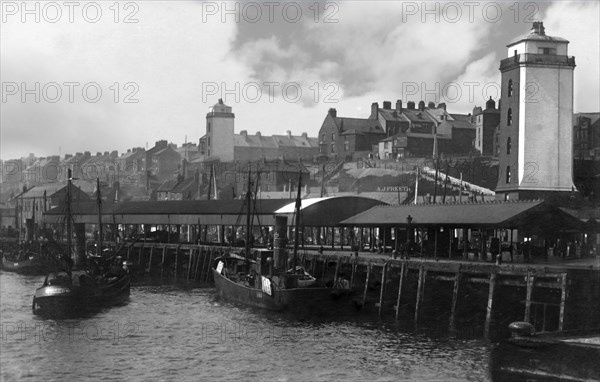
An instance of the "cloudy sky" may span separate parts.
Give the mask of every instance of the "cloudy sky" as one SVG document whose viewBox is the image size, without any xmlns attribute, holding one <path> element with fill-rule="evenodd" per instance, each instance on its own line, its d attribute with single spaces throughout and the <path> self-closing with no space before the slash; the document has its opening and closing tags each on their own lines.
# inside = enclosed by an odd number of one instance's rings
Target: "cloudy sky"
<svg viewBox="0 0 600 382">
<path fill-rule="evenodd" d="M 599 2 L 567 1 L 545 2 L 404 2 L 396 1 L 268 2 L 135 1 L 127 2 L 28 2 L 26 10 L 20 1 L 3 1 L 0 37 L 2 97 L 1 110 L 1 159 L 17 158 L 34 152 L 37 156 L 117 150 L 121 153 L 132 147 L 150 147 L 161 138 L 177 144 L 196 142 L 204 134 L 207 109 L 222 97 L 236 115 L 235 130 L 266 135 L 306 132 L 315 138 L 329 107 L 338 109 L 338 116 L 368 118 L 371 103 L 387 100 L 447 102 L 449 112 L 467 113 L 490 96 L 498 99 L 499 60 L 506 57 L 506 43 L 530 30 L 532 20 L 543 20 L 547 34 L 569 39 L 569 55 L 576 56 L 574 112 L 599 111 Z"/>
</svg>

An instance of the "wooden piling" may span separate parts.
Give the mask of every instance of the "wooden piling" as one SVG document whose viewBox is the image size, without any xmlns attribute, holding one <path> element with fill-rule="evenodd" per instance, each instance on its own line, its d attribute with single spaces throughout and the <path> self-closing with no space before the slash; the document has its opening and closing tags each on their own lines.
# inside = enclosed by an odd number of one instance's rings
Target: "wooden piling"
<svg viewBox="0 0 600 382">
<path fill-rule="evenodd" d="M 165 260 L 166 249 L 166 245 L 163 245 L 162 258 L 162 259 L 161 271 L 160 276 L 162 280 L 164 274 Z"/>
<path fill-rule="evenodd" d="M 211 265 L 213 258 L 213 251 L 211 250 L 210 252 L 206 275 L 205 282 L 208 282 L 211 271 Z"/>
<path fill-rule="evenodd" d="M 321 280 L 323 280 L 325 279 L 326 269 L 327 271 L 328 259 L 329 257 L 327 256 L 325 256 L 322 269 L 322 275 Z"/>
<path fill-rule="evenodd" d="M 350 284 L 350 288 L 353 289 L 354 285 L 355 275 L 357 267 L 357 259 L 355 258 L 352 265 L 352 270 Z"/>
<path fill-rule="evenodd" d="M 202 247 L 199 247 L 197 253 L 195 266 L 193 279 L 194 281 L 198 279 L 198 269 L 200 262 L 202 258 Z"/>
<path fill-rule="evenodd" d="M 151 275 L 151 269 L 153 257 L 154 248 L 154 244 L 151 248 L 150 252 L 148 268 L 147 267 L 147 271 L 149 278 Z"/>
<path fill-rule="evenodd" d="M 371 270 L 372 266 L 370 262 L 367 267 L 367 271 L 364 289 L 363 294 L 363 298 L 362 302 L 363 306 L 365 305 L 366 301 L 368 287 Z"/>
<path fill-rule="evenodd" d="M 564 316 L 566 299 L 567 291 L 567 274 L 563 273 L 561 277 L 561 298 L 560 302 L 559 319 L 559 326 L 557 330 L 562 331 L 564 327 Z"/>
<path fill-rule="evenodd" d="M 406 271 L 406 268 L 407 262 L 403 260 L 401 266 L 399 283 L 399 287 L 398 292 L 396 304 L 395 317 L 397 320 L 399 317 L 400 305 L 402 290 L 403 283 Z"/>
<path fill-rule="evenodd" d="M 180 246 L 177 246 L 175 254 L 175 260 L 174 277 L 174 281 L 177 281 L 178 277 L 179 254 L 180 250 Z"/>
<path fill-rule="evenodd" d="M 414 320 L 416 324 L 419 320 L 421 303 L 422 303 L 425 283 L 427 272 L 422 264 L 419 270 L 417 289 L 417 292 L 415 308 Z"/>
<path fill-rule="evenodd" d="M 130 254 L 132 246 L 133 245 L 129 245 L 127 249 L 127 260 L 130 261 Z"/>
<path fill-rule="evenodd" d="M 493 303 L 494 291 L 496 279 L 497 276 L 495 272 L 490 275 L 489 284 L 488 301 L 486 313 L 486 317 L 484 329 L 484 336 L 487 340 L 489 337 L 490 326 L 492 313 Z"/>
<path fill-rule="evenodd" d="M 336 262 L 336 266 L 334 274 L 334 283 L 336 283 L 338 278 L 339 271 L 341 259 L 342 258 L 338 257 Z"/>
<path fill-rule="evenodd" d="M 383 301 L 385 288 L 387 273 L 389 263 L 387 262 L 383 265 L 382 269 L 381 286 L 380 290 L 379 305 L 379 311 L 378 313 L 380 317 L 382 316 L 383 306 Z"/>
<path fill-rule="evenodd" d="M 459 268 L 455 275 L 454 283 L 453 288 L 452 303 L 449 324 L 449 331 L 453 334 L 456 330 L 455 322 L 456 320 L 456 310 L 458 298 L 461 276 L 460 265 Z"/>
<path fill-rule="evenodd" d="M 528 270 L 526 278 L 527 286 L 526 294 L 525 307 L 524 321 L 526 322 L 530 322 L 531 302 L 532 293 L 534 281 L 535 277 L 531 270 Z"/>
<path fill-rule="evenodd" d="M 138 256 L 138 264 L 142 264 L 142 253 L 144 248 L 144 244 L 143 242 L 139 249 Z"/>
<path fill-rule="evenodd" d="M 189 281 L 192 268 L 192 264 L 194 249 L 190 249 L 189 252 L 188 270 L 187 275 L 187 280 Z"/>
<path fill-rule="evenodd" d="M 316 270 L 317 256 L 313 254 L 311 261 L 311 274 L 314 275 L 315 275 Z"/>
</svg>

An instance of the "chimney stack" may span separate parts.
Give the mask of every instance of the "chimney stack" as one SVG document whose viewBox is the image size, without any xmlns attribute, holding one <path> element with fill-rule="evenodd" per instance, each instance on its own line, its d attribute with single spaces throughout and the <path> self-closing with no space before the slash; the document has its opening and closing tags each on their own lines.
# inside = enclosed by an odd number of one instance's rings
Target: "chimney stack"
<svg viewBox="0 0 600 382">
<path fill-rule="evenodd" d="M 396 105 L 396 110 L 401 113 L 402 111 L 402 100 L 397 100 Z"/>
<path fill-rule="evenodd" d="M 328 114 L 332 116 L 334 118 L 338 117 L 337 116 L 337 112 L 335 108 L 330 108 L 328 112 Z"/>
<path fill-rule="evenodd" d="M 415 108 L 415 103 L 414 101 L 411 101 L 407 102 L 407 108 L 410 110 L 414 110 Z"/>
<path fill-rule="evenodd" d="M 532 29 L 534 32 L 535 33 L 539 35 L 545 35 L 545 27 L 543 26 L 543 22 L 539 21 L 535 21 L 534 23 L 533 21 Z"/>
<path fill-rule="evenodd" d="M 372 102 L 371 111 L 371 119 L 378 119 L 378 111 L 379 107 L 377 102 L 373 103 Z"/>
<path fill-rule="evenodd" d="M 419 109 L 420 111 L 424 111 L 425 109 L 425 103 L 424 101 L 420 101 L 419 104 Z"/>
<path fill-rule="evenodd" d="M 439 103 L 437 107 L 438 109 L 441 108 L 444 110 L 446 110 L 446 104 L 444 103 Z"/>
<path fill-rule="evenodd" d="M 383 104 L 383 109 L 390 110 L 391 110 L 391 102 L 389 101 L 384 101 Z"/>
</svg>

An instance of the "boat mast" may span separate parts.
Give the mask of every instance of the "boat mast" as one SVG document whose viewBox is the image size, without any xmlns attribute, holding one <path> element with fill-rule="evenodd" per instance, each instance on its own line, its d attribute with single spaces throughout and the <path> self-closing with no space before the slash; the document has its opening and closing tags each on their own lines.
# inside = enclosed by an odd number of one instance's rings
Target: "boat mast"
<svg viewBox="0 0 600 382">
<path fill-rule="evenodd" d="M 71 209 L 71 190 L 72 174 L 72 170 L 68 168 L 67 173 L 67 179 L 66 202 L 66 208 L 67 242 L 67 256 L 73 260 L 76 266 L 78 265 L 77 256 L 73 259 L 72 251 L 71 250 L 72 244 Z"/>
<path fill-rule="evenodd" d="M 251 188 L 252 184 L 251 179 L 251 165 L 249 164 L 247 189 L 245 201 L 247 205 L 246 218 L 246 227 L 245 250 L 245 258 L 247 259 L 249 255 L 250 250 L 251 224 L 251 205 L 252 193 Z"/>
<path fill-rule="evenodd" d="M 292 270 L 295 271 L 297 259 L 297 255 L 299 243 L 300 214 L 301 206 L 301 186 L 302 174 L 299 170 L 298 181 L 298 186 L 296 202 L 295 207 L 295 221 L 294 226 L 295 224 L 294 237 L 294 248 L 292 262 Z"/>
<path fill-rule="evenodd" d="M 98 177 L 97 180 L 97 195 L 98 217 L 98 234 L 97 251 L 97 255 L 100 256 L 102 255 L 102 236 L 103 232 L 102 221 L 102 204 L 100 188 L 100 181 Z"/>
</svg>

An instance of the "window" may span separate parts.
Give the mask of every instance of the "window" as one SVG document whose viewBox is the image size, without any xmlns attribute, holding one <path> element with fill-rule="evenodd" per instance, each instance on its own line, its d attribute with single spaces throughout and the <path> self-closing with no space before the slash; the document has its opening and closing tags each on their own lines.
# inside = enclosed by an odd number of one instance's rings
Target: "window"
<svg viewBox="0 0 600 382">
<path fill-rule="evenodd" d="M 335 133 L 332 133 L 331 138 L 332 141 L 335 141 Z"/>
<path fill-rule="evenodd" d="M 506 182 L 507 184 L 511 183 L 511 171 L 510 166 L 507 166 L 506 169 Z"/>
<path fill-rule="evenodd" d="M 507 112 L 507 125 L 510 126 L 512 125 L 512 110 L 510 107 Z"/>
<path fill-rule="evenodd" d="M 207 144 L 210 148 L 211 145 L 211 142 L 210 137 L 207 137 Z"/>
<path fill-rule="evenodd" d="M 321 141 L 325 141 L 325 136 L 326 138 L 325 134 L 322 134 L 322 138 Z"/>
<path fill-rule="evenodd" d="M 509 79 L 508 83 L 508 87 L 507 91 L 508 93 L 508 97 L 511 97 L 513 93 L 513 83 L 512 79 Z"/>
<path fill-rule="evenodd" d="M 335 153 L 335 144 L 332 143 L 331 146 L 331 153 Z"/>
<path fill-rule="evenodd" d="M 212 123 L 208 122 L 207 129 L 207 133 L 210 133 L 211 131 L 211 124 Z"/>
<path fill-rule="evenodd" d="M 347 142 L 344 142 L 344 151 L 347 151 L 345 152 L 349 151 L 349 142 L 345 141 Z"/>
<path fill-rule="evenodd" d="M 506 154 L 509 155 L 510 155 L 511 151 L 511 139 L 509 136 L 507 139 L 506 148 L 507 146 L 506 150 Z"/>
<path fill-rule="evenodd" d="M 556 49 L 554 48 L 538 48 L 538 54 L 551 55 L 555 55 L 556 53 Z"/>
</svg>

